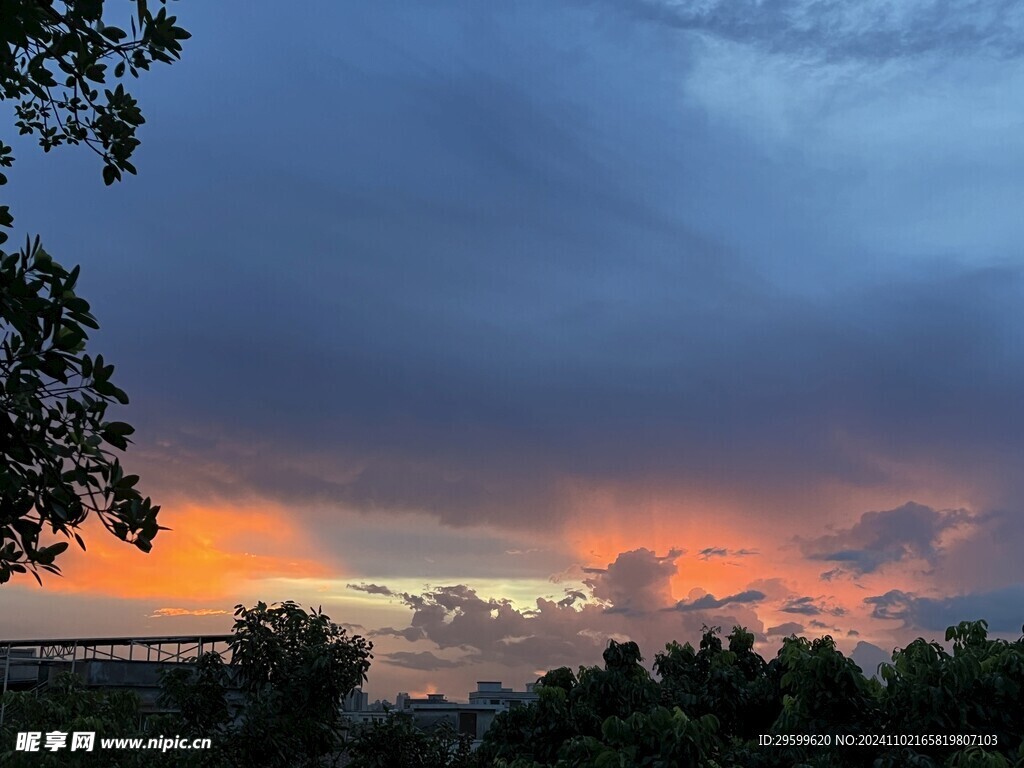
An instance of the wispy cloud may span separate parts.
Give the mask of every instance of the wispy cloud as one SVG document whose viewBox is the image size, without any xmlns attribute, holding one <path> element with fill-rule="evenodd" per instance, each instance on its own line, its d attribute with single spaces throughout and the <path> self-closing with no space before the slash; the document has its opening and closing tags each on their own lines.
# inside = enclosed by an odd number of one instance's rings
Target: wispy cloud
<svg viewBox="0 0 1024 768">
<path fill-rule="evenodd" d="M 361 584 L 350 584 L 346 585 L 348 589 L 361 592 L 372 595 L 395 596 L 397 595 L 389 588 L 385 586 L 369 583 L 363 583 Z"/>
<path fill-rule="evenodd" d="M 802 596 L 789 599 L 778 609 L 785 613 L 809 616 L 818 616 L 824 614 L 835 616 L 845 615 L 846 609 L 841 606 L 828 603 L 810 596 Z"/>
<path fill-rule="evenodd" d="M 739 557 L 746 557 L 761 554 L 756 550 L 744 548 L 736 549 L 730 549 L 723 547 L 708 547 L 697 552 L 698 558 L 702 560 L 710 560 L 714 558 Z"/>
<path fill-rule="evenodd" d="M 224 609 L 208 608 L 199 608 L 195 609 L 177 608 L 168 607 L 155 609 L 150 616 L 154 618 L 168 617 L 191 616 L 229 615 L 233 612 Z"/>
<path fill-rule="evenodd" d="M 680 601 L 676 606 L 677 611 L 687 612 L 720 608 L 732 603 L 757 603 L 763 601 L 767 595 L 754 589 L 716 599 L 711 593 L 690 601 Z"/>
</svg>

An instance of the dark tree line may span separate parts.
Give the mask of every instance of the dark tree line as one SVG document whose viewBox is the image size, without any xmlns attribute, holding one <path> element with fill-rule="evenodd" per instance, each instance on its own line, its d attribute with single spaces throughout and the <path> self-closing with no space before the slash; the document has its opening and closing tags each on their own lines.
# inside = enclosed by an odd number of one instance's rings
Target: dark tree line
<svg viewBox="0 0 1024 768">
<path fill-rule="evenodd" d="M 319 610 L 306 612 L 294 603 L 260 605 L 237 608 L 231 665 L 210 654 L 163 676 L 163 703 L 175 713 L 151 719 L 141 730 L 133 696 L 86 689 L 69 676 L 42 693 L 8 693 L 0 748 L 0 762 L 10 766 L 169 765 L 202 768 L 272 768 L 337 765 L 352 768 L 670 768 L 693 766 L 701 768 L 901 768 L 1007 768 L 1024 766 L 1024 637 L 1013 642 L 989 638 L 985 621 L 964 622 L 946 631 L 952 650 L 920 638 L 894 653 L 893 662 L 880 668 L 884 683 L 869 677 L 838 650 L 832 638 L 787 637 L 775 657 L 767 661 L 753 650 L 754 635 L 737 626 L 724 640 L 716 628 L 706 629 L 698 647 L 673 642 L 655 656 L 649 671 L 635 642 L 608 642 L 603 665 L 553 669 L 540 679 L 538 702 L 499 714 L 475 753 L 468 739 L 445 727 L 423 732 L 401 712 L 370 725 L 350 725 L 340 711 L 343 698 L 366 679 L 372 647 L 363 637 L 349 635 Z M 116 738 L 142 733 L 213 739 L 213 749 L 140 760 L 139 753 L 83 754 L 38 755 L 12 752 L 16 731 L 45 729 L 90 730 Z M 879 743 L 853 747 L 863 736 L 918 737 L 918 744 Z M 956 744 L 956 737 L 987 737 L 988 745 Z M 955 737 L 944 744 L 930 737 Z"/>
<path fill-rule="evenodd" d="M 776 768 L 794 766 L 852 768 L 971 766 L 993 768 L 1024 766 L 1024 637 L 1014 642 L 988 638 L 986 621 L 964 622 L 946 631 L 953 653 L 920 638 L 894 654 L 893 663 L 881 666 L 882 681 L 866 677 L 853 661 L 841 653 L 830 636 L 812 640 L 794 636 L 785 639 L 776 657 L 767 661 L 753 650 L 754 635 L 736 626 L 723 643 L 717 628 L 706 629 L 698 648 L 673 642 L 656 655 L 649 675 L 635 643 L 609 643 L 604 666 L 554 670 L 541 679 L 540 701 L 530 707 L 499 715 L 477 756 L 479 764 L 501 768 L 571 768 L 625 766 L 686 766 Z M 959 736 L 988 737 L 989 746 L 929 742 L 933 736 Z M 918 738 L 918 744 L 878 743 L 868 746 L 847 746 L 877 735 Z"/>
</svg>

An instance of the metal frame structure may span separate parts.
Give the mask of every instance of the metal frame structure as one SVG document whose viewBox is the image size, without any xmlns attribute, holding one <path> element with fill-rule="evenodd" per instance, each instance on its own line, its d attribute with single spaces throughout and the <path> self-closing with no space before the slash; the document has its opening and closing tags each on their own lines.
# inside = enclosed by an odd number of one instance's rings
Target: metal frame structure
<svg viewBox="0 0 1024 768">
<path fill-rule="evenodd" d="M 0 640 L 0 665 L 3 671 L 2 693 L 6 693 L 10 687 L 12 666 L 20 667 L 70 663 L 70 671 L 75 672 L 76 662 L 93 660 L 179 664 L 192 662 L 204 653 L 214 652 L 230 663 L 231 654 L 229 644 L 233 634 L 215 635 L 191 635 L 152 637 L 128 637 L 64 639 Z M 32 651 L 30 655 L 11 658 L 14 649 L 26 649 Z M 0 724 L 2 720 L 4 705 L 0 709 Z"/>
</svg>

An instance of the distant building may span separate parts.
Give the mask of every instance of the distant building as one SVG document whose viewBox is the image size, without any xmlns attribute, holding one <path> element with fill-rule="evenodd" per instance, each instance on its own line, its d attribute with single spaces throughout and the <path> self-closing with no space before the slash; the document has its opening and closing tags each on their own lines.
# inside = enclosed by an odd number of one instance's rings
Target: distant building
<svg viewBox="0 0 1024 768">
<path fill-rule="evenodd" d="M 396 703 L 397 711 L 410 715 L 418 728 L 429 732 L 445 722 L 458 733 L 469 736 L 473 742 L 473 748 L 478 747 L 497 714 L 503 710 L 499 705 L 451 702 L 441 693 L 433 693 L 424 698 L 415 698 L 400 693 Z"/>
<path fill-rule="evenodd" d="M 345 698 L 342 703 L 342 709 L 347 712 L 361 712 L 370 710 L 368 698 L 368 694 L 360 688 L 354 688 Z"/>
<path fill-rule="evenodd" d="M 445 694 L 441 693 L 429 693 L 424 697 L 412 697 L 406 692 L 397 693 L 395 709 L 401 711 L 406 710 L 415 705 L 434 703 L 449 703 Z"/>
<path fill-rule="evenodd" d="M 503 688 L 501 681 L 478 681 L 477 690 L 469 694 L 469 701 L 473 704 L 486 704 L 499 706 L 504 710 L 513 709 L 537 701 L 539 697 L 535 690 L 535 684 L 531 683 L 526 684 L 524 691 L 516 691 L 511 688 Z"/>
<path fill-rule="evenodd" d="M 357 724 L 367 724 L 385 721 L 391 714 L 388 710 L 378 709 L 376 710 L 348 711 L 342 711 L 341 715 L 342 719 L 350 723 Z"/>
<path fill-rule="evenodd" d="M 515 691 L 510 688 L 503 688 L 500 682 L 482 681 L 477 683 L 477 690 L 470 693 L 468 703 L 449 701 L 444 693 L 430 693 L 423 697 L 414 697 L 405 692 L 397 694 L 394 711 L 411 717 L 415 725 L 422 730 L 430 731 L 445 723 L 458 733 L 471 736 L 474 748 L 478 746 L 497 715 L 505 711 L 536 701 L 538 697 L 533 685 L 527 684 L 525 691 Z M 358 722 L 366 712 L 351 712 L 348 718 Z"/>
</svg>

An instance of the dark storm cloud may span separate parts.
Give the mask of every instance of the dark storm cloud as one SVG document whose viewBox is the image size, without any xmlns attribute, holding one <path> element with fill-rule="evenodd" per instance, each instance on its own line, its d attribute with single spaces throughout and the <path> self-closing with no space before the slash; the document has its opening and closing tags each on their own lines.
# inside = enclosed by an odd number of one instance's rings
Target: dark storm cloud
<svg viewBox="0 0 1024 768">
<path fill-rule="evenodd" d="M 923 630 L 939 631 L 963 621 L 971 621 L 984 618 L 988 623 L 990 631 L 1002 633 L 1019 633 L 1024 623 L 1021 607 L 1024 603 L 1024 584 L 1018 583 L 1003 588 L 939 598 L 921 597 L 899 590 L 891 590 L 884 594 L 865 598 L 864 602 L 872 607 L 872 617 L 880 619 L 893 619 L 902 621 L 905 627 Z"/>
<path fill-rule="evenodd" d="M 1021 268 L 991 252 L 932 252 L 912 241 L 914 262 L 884 268 L 889 252 L 865 246 L 850 233 L 888 234 L 888 227 L 850 205 L 859 177 L 887 160 L 867 146 L 836 174 L 820 171 L 845 151 L 775 156 L 748 135 L 729 129 L 683 86 L 701 52 L 676 26 L 800 56 L 810 45 L 866 57 L 975 46 L 1011 53 L 1021 38 L 1002 5 L 945 16 L 940 3 L 911 4 L 903 17 L 841 3 L 754 3 L 690 6 L 623 2 L 606 4 L 300 6 L 293 11 L 303 38 L 274 45 L 279 18 L 225 2 L 192 9 L 190 55 L 151 82 L 139 180 L 97 196 L 95 167 L 42 161 L 24 144 L 11 183 L 24 195 L 17 222 L 46 231 L 56 256 L 87 262 L 82 283 L 105 327 L 100 341 L 132 396 L 141 467 L 152 486 L 224 495 L 251 491 L 293 504 L 316 499 L 372 511 L 424 510 L 453 525 L 483 522 L 546 528 L 567 513 L 556 498 L 564 477 L 756 489 L 759 495 L 820 480 L 883 487 L 894 479 L 889 457 L 914 456 L 960 471 L 1015 466 L 1022 453 Z M 887 200 L 887 209 L 913 223 L 921 218 L 916 195 L 959 186 L 960 171 L 929 165 L 907 197 Z M 970 140 L 949 130 L 946 139 L 975 147 L 1009 175 L 1019 166 L 1012 147 Z M 1003 214 L 980 205 L 964 221 L 979 230 Z M 846 269 L 841 285 L 818 281 L 823 264 Z M 867 103 L 865 124 L 886 124 L 884 109 Z M 815 135 L 828 132 L 828 122 L 797 125 Z M 635 23 L 638 9 L 669 24 Z M 870 560 L 841 560 L 851 568 L 878 567 Z"/>
<path fill-rule="evenodd" d="M 568 359 L 539 366 L 510 346 L 502 353 L 513 383 L 475 368 L 466 344 L 461 359 L 444 369 L 415 358 L 381 365 L 322 370 L 323 359 L 288 362 L 263 377 L 253 369 L 254 390 L 270 386 L 297 391 L 295 407 L 268 410 L 236 400 L 225 408 L 237 414 L 237 433 L 257 441 L 240 407 L 263 432 L 280 436 L 254 457 L 233 443 L 218 442 L 219 458 L 232 466 L 231 476 L 215 475 L 206 482 L 214 489 L 250 488 L 285 500 L 322 498 L 363 508 L 426 510 L 454 523 L 487 519 L 529 525 L 563 513 L 551 500 L 561 476 L 650 479 L 758 486 L 766 491 L 817 477 L 882 486 L 892 479 L 884 464 L 863 458 L 832 438 L 839 431 L 876 445 L 884 454 L 927 456 L 941 465 L 981 469 L 1011 461 L 1021 450 L 1015 425 L 1022 422 L 1020 362 L 1003 330 L 1010 297 L 1019 294 L 1019 272 L 1005 271 L 926 279 L 819 307 L 775 305 L 746 318 L 740 313 L 717 317 L 713 351 L 695 339 L 678 339 L 677 356 L 664 349 L 664 327 L 704 327 L 713 320 L 649 318 L 649 363 L 645 373 L 625 350 L 617 361 L 609 348 L 602 363 Z M 362 454 L 350 477 L 330 480 L 310 467 L 308 448 L 281 430 L 298 422 L 319 453 Z M 160 454 L 183 452 L 182 462 L 204 487 L 202 473 L 212 448 L 179 449 L 180 434 L 170 426 L 149 430 L 168 438 Z M 871 571 L 893 554 L 832 549 L 833 559 L 860 571 Z M 320 416 L 304 415 L 301 403 L 315 403 Z M 563 352 L 587 349 L 567 339 Z M 275 370 L 289 371 L 289 379 L 274 382 Z M 477 364 L 490 366 L 495 358 L 483 353 Z M 322 434 L 323 424 L 336 423 L 330 435 Z M 640 309 L 630 323 L 642 321 Z M 289 418 L 275 425 L 278 413 Z"/>
<path fill-rule="evenodd" d="M 801 541 L 802 550 L 809 559 L 830 561 L 842 564 L 842 569 L 837 568 L 822 574 L 820 578 L 830 581 L 847 569 L 858 575 L 873 572 L 884 565 L 917 557 L 933 564 L 941 553 L 938 544 L 940 536 L 950 529 L 971 523 L 970 515 L 964 510 L 935 510 L 926 506 L 909 502 L 894 510 L 865 512 L 856 524 L 849 529 L 808 541 Z"/>
</svg>

